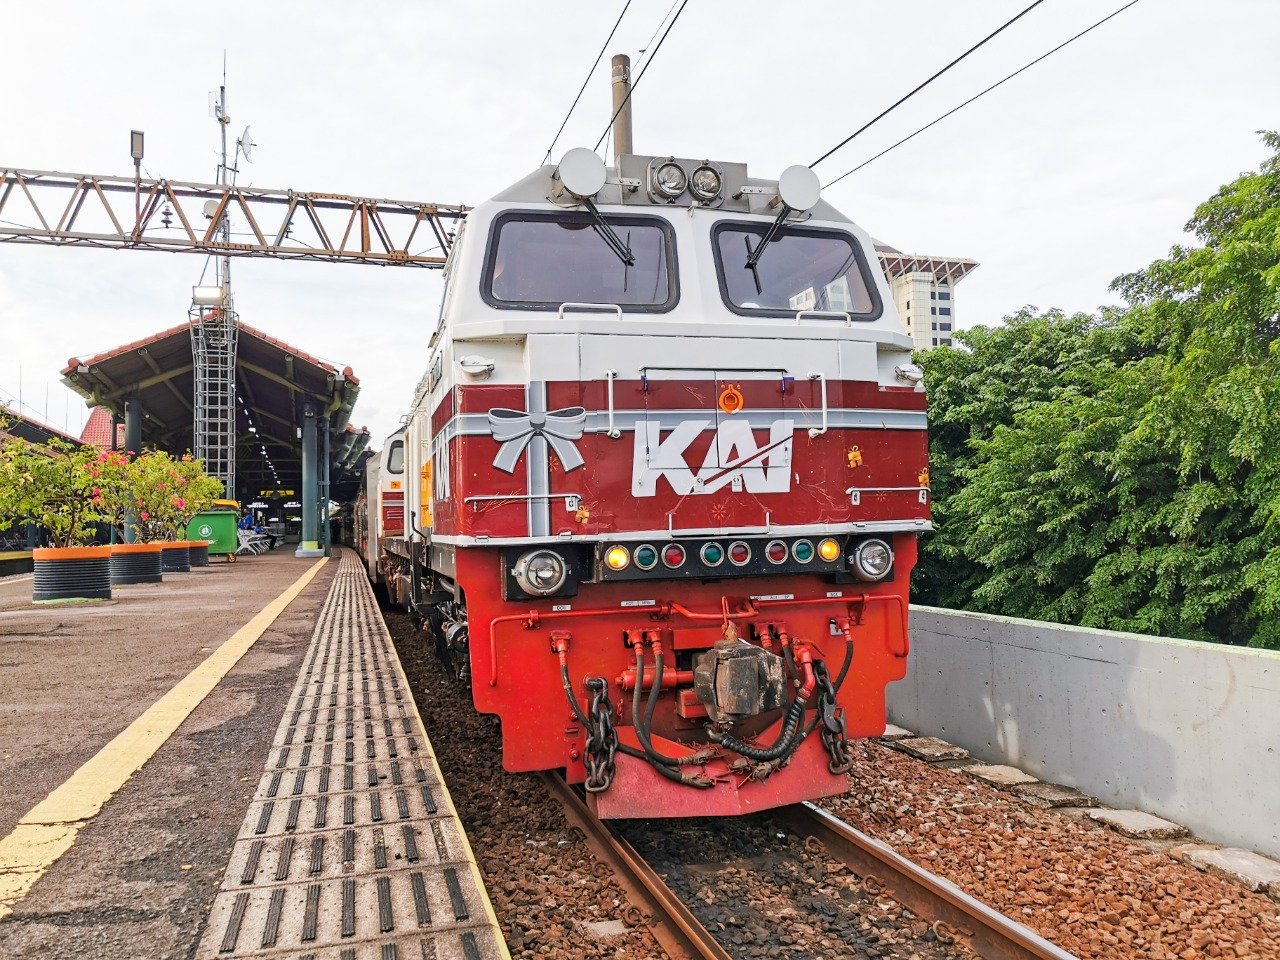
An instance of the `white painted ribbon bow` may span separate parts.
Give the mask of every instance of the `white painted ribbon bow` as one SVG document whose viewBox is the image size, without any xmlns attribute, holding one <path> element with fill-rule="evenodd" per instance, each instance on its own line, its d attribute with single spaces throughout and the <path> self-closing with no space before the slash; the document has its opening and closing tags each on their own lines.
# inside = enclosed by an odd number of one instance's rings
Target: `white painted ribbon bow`
<svg viewBox="0 0 1280 960">
<path fill-rule="evenodd" d="M 586 413 L 584 407 L 571 407 L 545 413 L 531 413 L 498 407 L 488 411 L 488 418 L 492 436 L 501 445 L 493 463 L 495 467 L 510 474 L 514 473 L 522 453 L 535 436 L 542 436 L 556 453 L 567 473 L 584 465 L 584 461 L 574 442 L 582 438 L 585 429 Z"/>
</svg>

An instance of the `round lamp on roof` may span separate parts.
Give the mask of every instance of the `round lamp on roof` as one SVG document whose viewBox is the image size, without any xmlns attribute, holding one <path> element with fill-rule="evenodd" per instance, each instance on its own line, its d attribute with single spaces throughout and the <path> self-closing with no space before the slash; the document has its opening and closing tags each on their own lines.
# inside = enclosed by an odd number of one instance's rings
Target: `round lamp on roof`
<svg viewBox="0 0 1280 960">
<path fill-rule="evenodd" d="M 592 150 L 582 147 L 577 147 L 569 150 L 562 158 L 554 175 L 566 191 L 578 198 L 590 198 L 595 196 L 606 183 L 606 167 L 604 161 Z"/>
<path fill-rule="evenodd" d="M 778 191 L 780 199 L 790 209 L 800 212 L 806 212 L 816 205 L 820 198 L 820 178 L 808 167 L 801 165 L 793 165 L 783 171 L 778 180 Z"/>
</svg>

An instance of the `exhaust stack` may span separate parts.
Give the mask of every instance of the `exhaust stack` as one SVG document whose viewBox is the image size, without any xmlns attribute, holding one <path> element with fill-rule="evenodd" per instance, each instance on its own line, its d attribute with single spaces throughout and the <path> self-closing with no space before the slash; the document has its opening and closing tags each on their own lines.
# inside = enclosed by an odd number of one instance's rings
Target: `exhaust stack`
<svg viewBox="0 0 1280 960">
<path fill-rule="evenodd" d="M 615 166 L 620 156 L 633 153 L 631 100 L 629 95 L 631 88 L 630 59 L 628 55 L 615 55 L 612 59 L 612 91 L 613 139 Z"/>
</svg>

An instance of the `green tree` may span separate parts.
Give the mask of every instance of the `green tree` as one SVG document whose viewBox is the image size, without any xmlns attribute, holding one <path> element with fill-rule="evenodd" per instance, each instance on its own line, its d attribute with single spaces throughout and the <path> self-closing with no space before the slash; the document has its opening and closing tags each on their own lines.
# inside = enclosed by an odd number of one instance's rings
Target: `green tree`
<svg viewBox="0 0 1280 960">
<path fill-rule="evenodd" d="M 1243 175 L 1198 208 L 1188 227 L 1203 246 L 1179 247 L 1141 272 L 1120 277 L 1112 287 L 1128 300 L 1128 308 L 1072 317 L 1026 309 L 999 328 L 969 330 L 957 337 L 964 349 L 927 351 L 918 358 L 928 371 L 937 534 L 925 542 L 916 595 L 926 602 L 1086 625 L 1280 647 L 1280 326 L 1280 137 L 1267 133 L 1263 139 L 1275 153 L 1256 172 Z"/>
<path fill-rule="evenodd" d="M 91 471 L 97 452 L 90 447 L 83 447 L 54 438 L 41 445 L 36 445 L 19 438 L 10 438 L 0 448 L 0 530 L 20 523 L 33 522 L 47 530 L 54 547 L 86 546 L 94 540 L 98 523 L 105 518 L 94 495 L 94 480 Z"/>
</svg>

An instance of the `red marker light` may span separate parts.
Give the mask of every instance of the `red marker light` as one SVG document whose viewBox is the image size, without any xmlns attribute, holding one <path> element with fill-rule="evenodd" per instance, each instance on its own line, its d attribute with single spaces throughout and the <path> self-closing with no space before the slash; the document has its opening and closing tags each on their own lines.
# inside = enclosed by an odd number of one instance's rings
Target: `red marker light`
<svg viewBox="0 0 1280 960">
<path fill-rule="evenodd" d="M 731 544 L 728 551 L 730 562 L 737 566 L 744 566 L 751 560 L 751 550 L 748 544 L 742 541 L 738 541 Z"/>
<path fill-rule="evenodd" d="M 686 552 L 684 548 L 677 544 L 672 544 L 665 547 L 663 551 L 662 558 L 665 565 L 669 568 L 676 568 L 681 566 L 685 563 L 686 557 Z"/>
<path fill-rule="evenodd" d="M 780 540 L 773 540 L 766 546 L 766 555 L 769 561 L 775 565 L 779 565 L 787 561 L 789 553 L 786 543 Z"/>
</svg>

